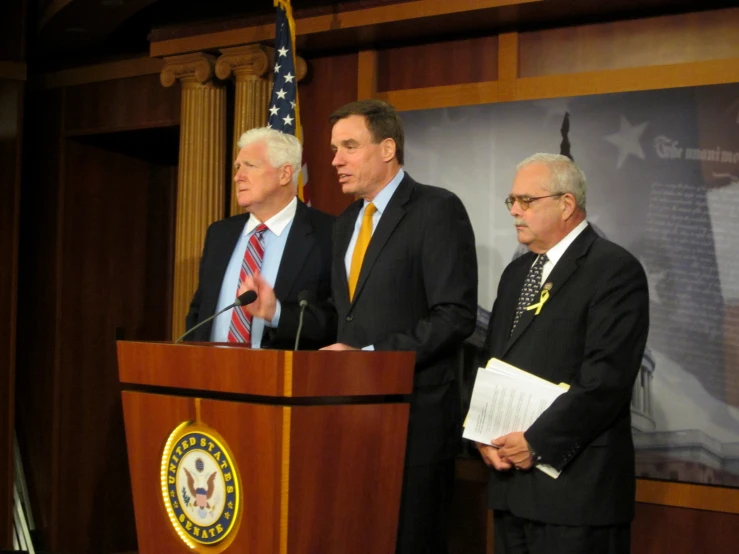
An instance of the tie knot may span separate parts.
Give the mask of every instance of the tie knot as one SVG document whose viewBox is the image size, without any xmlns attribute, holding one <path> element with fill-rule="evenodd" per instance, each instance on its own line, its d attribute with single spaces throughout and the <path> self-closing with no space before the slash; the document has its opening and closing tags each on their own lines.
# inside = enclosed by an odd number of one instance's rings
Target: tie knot
<svg viewBox="0 0 739 554">
<path fill-rule="evenodd" d="M 541 254 L 537 260 L 535 265 L 542 266 L 547 263 L 548 259 L 547 255 L 545 254 Z"/>
<path fill-rule="evenodd" d="M 376 206 L 372 203 L 370 201 L 365 208 L 364 218 L 368 218 L 373 216 L 373 215 L 377 210 Z"/>
<path fill-rule="evenodd" d="M 265 223 L 261 223 L 256 227 L 255 232 L 255 234 L 261 234 L 265 232 L 268 228 Z"/>
</svg>

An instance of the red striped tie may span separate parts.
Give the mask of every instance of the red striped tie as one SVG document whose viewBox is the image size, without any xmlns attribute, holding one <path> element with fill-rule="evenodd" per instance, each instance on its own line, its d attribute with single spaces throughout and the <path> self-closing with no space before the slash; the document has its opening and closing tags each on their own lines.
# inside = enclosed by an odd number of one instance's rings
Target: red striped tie
<svg viewBox="0 0 739 554">
<path fill-rule="evenodd" d="M 252 275 L 261 269 L 264 252 L 264 233 L 267 229 L 266 224 L 259 224 L 250 238 L 248 242 L 240 272 L 237 293 L 241 286 L 247 275 Z M 252 317 L 247 311 L 245 306 L 241 306 L 233 309 L 231 322 L 229 327 L 228 338 L 228 342 L 250 342 Z"/>
</svg>

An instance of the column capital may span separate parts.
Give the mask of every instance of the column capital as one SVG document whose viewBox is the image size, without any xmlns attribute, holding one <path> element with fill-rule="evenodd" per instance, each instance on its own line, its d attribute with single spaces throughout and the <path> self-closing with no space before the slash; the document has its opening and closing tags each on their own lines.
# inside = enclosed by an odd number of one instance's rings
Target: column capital
<svg viewBox="0 0 739 554">
<path fill-rule="evenodd" d="M 302 81 L 302 79 L 306 76 L 307 72 L 307 63 L 304 58 L 300 56 L 296 56 L 296 76 L 298 81 Z"/>
<path fill-rule="evenodd" d="M 271 71 L 274 60 L 274 49 L 269 47 L 258 44 L 250 44 L 252 45 L 241 46 L 230 48 L 226 48 L 219 50 L 222 54 L 218 59 L 215 66 L 215 73 L 218 78 L 224 80 L 230 77 L 232 73 L 238 78 L 242 76 L 251 76 L 257 78 L 263 77 Z"/>
<path fill-rule="evenodd" d="M 215 70 L 216 76 L 222 80 L 228 79 L 233 73 L 239 81 L 239 77 L 250 76 L 256 78 L 267 78 L 271 79 L 271 75 L 274 63 L 274 48 L 258 44 L 249 45 L 220 49 L 221 54 L 216 63 Z M 304 58 L 296 56 L 296 80 L 301 81 L 307 73 L 307 64 Z"/>
<path fill-rule="evenodd" d="M 211 55 L 203 53 L 193 53 L 184 55 L 168 57 L 164 58 L 165 65 L 161 72 L 160 77 L 161 84 L 165 87 L 169 87 L 173 85 L 178 81 L 185 83 L 205 84 L 213 78 L 215 62 L 215 57 Z"/>
</svg>

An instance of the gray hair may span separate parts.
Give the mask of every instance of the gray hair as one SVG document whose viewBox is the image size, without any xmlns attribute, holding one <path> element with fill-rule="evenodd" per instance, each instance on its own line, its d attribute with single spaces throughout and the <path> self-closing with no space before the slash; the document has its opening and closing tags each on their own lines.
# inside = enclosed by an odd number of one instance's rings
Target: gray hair
<svg viewBox="0 0 739 554">
<path fill-rule="evenodd" d="M 542 164 L 549 168 L 550 172 L 547 187 L 549 191 L 555 194 L 560 193 L 571 193 L 575 198 L 577 207 L 584 212 L 586 205 L 586 178 L 584 173 L 577 164 L 567 157 L 559 154 L 537 153 L 527 158 L 518 164 L 517 169 L 534 164 Z"/>
<path fill-rule="evenodd" d="M 294 185 L 297 185 L 302 165 L 302 146 L 299 140 L 293 135 L 287 134 L 268 127 L 260 127 L 251 129 L 242 134 L 238 141 L 238 146 L 240 149 L 248 145 L 262 141 L 265 145 L 268 159 L 270 163 L 275 169 L 287 164 L 293 168 L 293 173 L 292 180 Z"/>
</svg>

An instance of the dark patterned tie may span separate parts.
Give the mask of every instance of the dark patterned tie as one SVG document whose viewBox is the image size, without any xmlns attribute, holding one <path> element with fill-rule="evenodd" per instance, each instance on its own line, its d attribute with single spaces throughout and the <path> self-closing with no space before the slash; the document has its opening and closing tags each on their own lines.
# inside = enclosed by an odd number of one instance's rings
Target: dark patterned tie
<svg viewBox="0 0 739 554">
<path fill-rule="evenodd" d="M 510 334 L 514 331 L 521 316 L 528 306 L 532 304 L 536 299 L 537 294 L 541 287 L 542 270 L 544 265 L 548 260 L 546 254 L 541 254 L 530 268 L 523 285 L 516 309 L 516 312 Z"/>
<path fill-rule="evenodd" d="M 256 228 L 248 242 L 241 268 L 239 277 L 239 281 L 236 294 L 238 295 L 238 291 L 247 275 L 252 275 L 261 269 L 264 252 L 264 239 L 263 235 L 267 228 L 266 224 L 260 224 Z M 241 306 L 233 309 L 232 317 L 228 334 L 228 342 L 250 342 L 252 317 L 247 311 L 245 306 Z"/>
</svg>

